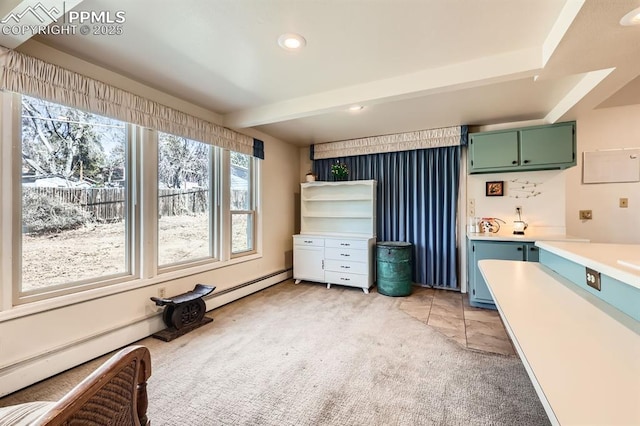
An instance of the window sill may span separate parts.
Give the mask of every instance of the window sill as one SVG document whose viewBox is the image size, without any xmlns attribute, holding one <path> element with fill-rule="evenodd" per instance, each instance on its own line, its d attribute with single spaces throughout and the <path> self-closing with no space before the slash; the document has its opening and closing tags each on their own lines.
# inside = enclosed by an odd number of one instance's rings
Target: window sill
<svg viewBox="0 0 640 426">
<path fill-rule="evenodd" d="M 214 261 L 210 263 L 189 267 L 185 267 L 178 270 L 173 270 L 169 272 L 161 273 L 154 277 L 146 279 L 141 278 L 137 278 L 124 282 L 71 294 L 64 295 L 44 300 L 36 301 L 14 306 L 8 310 L 0 312 L 0 323 L 18 318 L 36 314 L 54 309 L 64 308 L 66 306 L 90 301 L 137 289 L 155 285 L 165 282 L 187 277 L 193 275 L 199 274 L 245 262 L 259 259 L 263 256 L 257 252 L 253 254 L 234 258 L 224 261 Z"/>
</svg>

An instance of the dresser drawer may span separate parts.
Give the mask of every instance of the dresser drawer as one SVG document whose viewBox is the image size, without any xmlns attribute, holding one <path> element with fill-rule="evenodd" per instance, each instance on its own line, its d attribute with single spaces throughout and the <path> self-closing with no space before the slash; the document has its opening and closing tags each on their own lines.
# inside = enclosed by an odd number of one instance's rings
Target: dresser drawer
<svg viewBox="0 0 640 426">
<path fill-rule="evenodd" d="M 359 250 L 343 248 L 325 248 L 325 259 L 341 260 L 346 261 L 363 262 L 367 262 L 367 250 Z"/>
<path fill-rule="evenodd" d="M 365 288 L 369 288 L 368 280 L 366 275 L 353 274 L 329 271 L 325 271 L 325 281 L 329 283 L 343 285 Z"/>
<path fill-rule="evenodd" d="M 294 236 L 294 244 L 296 245 L 313 246 L 324 246 L 324 240 L 325 239 L 316 237 L 298 236 Z"/>
<path fill-rule="evenodd" d="M 326 247 L 343 248 L 358 249 L 362 249 L 364 250 L 368 248 L 368 240 L 362 239 L 337 239 L 327 238 L 325 244 Z"/>
<path fill-rule="evenodd" d="M 344 273 L 363 274 L 368 274 L 368 267 L 367 263 L 363 262 L 355 262 L 343 260 L 338 260 L 326 259 L 325 262 L 325 271 L 331 271 Z"/>
</svg>

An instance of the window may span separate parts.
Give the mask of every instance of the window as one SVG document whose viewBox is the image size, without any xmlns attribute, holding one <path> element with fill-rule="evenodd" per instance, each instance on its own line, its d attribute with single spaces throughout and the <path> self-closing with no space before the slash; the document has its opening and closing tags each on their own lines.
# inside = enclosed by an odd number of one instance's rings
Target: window
<svg viewBox="0 0 640 426">
<path fill-rule="evenodd" d="M 9 177 L 2 185 L 3 199 L 11 199 L 14 208 L 3 208 L 0 226 L 3 238 L 10 238 L 11 251 L 1 251 L 3 265 L 13 259 L 11 273 L 0 277 L 0 288 L 10 292 L 15 305 L 117 284 L 145 285 L 144 280 L 158 281 L 177 278 L 241 260 L 236 258 L 257 252 L 257 205 L 256 184 L 259 178 L 259 167 L 253 157 L 182 137 L 137 126 L 63 105 L 22 95 L 0 92 L 3 133 L 14 136 L 1 139 L 2 151 L 13 154 L 0 156 L 2 177 Z"/>
<path fill-rule="evenodd" d="M 255 205 L 254 176 L 253 169 L 254 161 L 251 156 L 231 151 L 230 154 L 230 202 L 231 224 L 231 251 L 232 255 L 243 254 L 255 251 Z"/>
<path fill-rule="evenodd" d="M 129 197 L 127 124 L 119 121 L 23 95 L 21 121 L 21 209 L 22 231 L 19 247 L 20 269 L 19 295 L 29 295 L 99 281 L 131 273 L 129 223 Z"/>
<path fill-rule="evenodd" d="M 165 133 L 158 133 L 158 266 L 164 266 L 213 257 L 213 242 L 216 238 L 212 225 L 213 221 L 211 205 L 212 157 L 214 148 L 210 145 Z"/>
</svg>

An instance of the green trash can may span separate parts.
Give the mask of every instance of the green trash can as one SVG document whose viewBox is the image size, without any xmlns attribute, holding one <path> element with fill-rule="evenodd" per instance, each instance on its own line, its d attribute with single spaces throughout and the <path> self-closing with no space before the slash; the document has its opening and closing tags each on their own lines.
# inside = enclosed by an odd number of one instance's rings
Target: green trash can
<svg viewBox="0 0 640 426">
<path fill-rule="evenodd" d="M 376 257 L 377 261 L 377 289 L 379 293 L 389 296 L 407 296 L 411 294 L 412 280 L 411 266 L 412 248 L 412 244 L 407 242 L 386 241 L 377 243 Z"/>
</svg>

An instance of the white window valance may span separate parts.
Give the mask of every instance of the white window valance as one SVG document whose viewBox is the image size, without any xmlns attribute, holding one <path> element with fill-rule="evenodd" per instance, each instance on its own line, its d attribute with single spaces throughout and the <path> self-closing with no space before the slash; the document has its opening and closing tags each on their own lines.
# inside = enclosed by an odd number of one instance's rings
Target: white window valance
<svg viewBox="0 0 640 426">
<path fill-rule="evenodd" d="M 0 51 L 1 89 L 47 100 L 130 123 L 214 145 L 250 155 L 254 155 L 254 138 L 239 133 L 211 122 L 198 118 L 175 109 L 61 67 L 15 51 L 7 49 Z"/>
<path fill-rule="evenodd" d="M 336 158 L 340 157 L 412 150 L 461 145 L 465 145 L 467 136 L 467 126 L 448 127 L 387 135 L 316 144 L 312 146 L 312 159 Z"/>
</svg>

